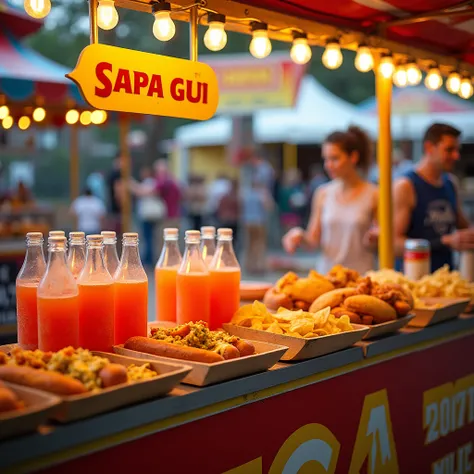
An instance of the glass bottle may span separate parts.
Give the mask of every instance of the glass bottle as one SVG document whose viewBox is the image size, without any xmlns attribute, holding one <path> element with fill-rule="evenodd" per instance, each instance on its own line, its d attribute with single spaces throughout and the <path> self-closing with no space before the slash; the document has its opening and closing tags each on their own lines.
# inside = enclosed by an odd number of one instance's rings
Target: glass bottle
<svg viewBox="0 0 474 474">
<path fill-rule="evenodd" d="M 43 234 L 40 232 L 31 232 L 26 234 L 26 252 L 25 259 L 17 277 L 16 282 L 17 322 L 17 328 L 18 342 L 21 347 L 26 350 L 34 350 L 38 348 L 38 331 L 37 308 L 37 292 L 38 286 L 45 273 L 46 265 L 43 248 Z"/>
<path fill-rule="evenodd" d="M 67 259 L 67 263 L 70 270 L 76 280 L 84 267 L 86 255 L 85 238 L 85 232 L 69 232 L 69 249 Z"/>
<path fill-rule="evenodd" d="M 61 230 L 53 230 L 49 232 L 49 237 L 65 237 L 65 232 Z"/>
<path fill-rule="evenodd" d="M 178 245 L 179 233 L 178 228 L 164 228 L 164 244 L 158 261 L 155 268 L 156 302 L 156 321 L 169 321 L 176 322 L 176 280 L 178 271 L 182 261 L 182 256 Z"/>
<path fill-rule="evenodd" d="M 210 304 L 210 328 L 213 330 L 221 328 L 223 323 L 230 322 L 235 313 L 239 309 L 240 303 L 240 290 L 241 270 L 233 248 L 233 229 L 221 228 L 218 231 L 217 248 L 209 268 L 210 272 L 210 285 L 211 289 Z"/>
<path fill-rule="evenodd" d="M 201 320 L 209 323 L 210 299 L 210 281 L 209 272 L 201 254 L 200 247 L 200 232 L 193 230 L 186 231 L 186 245 L 183 260 L 177 275 L 177 323 L 181 324 L 192 321 L 197 321 Z"/>
<path fill-rule="evenodd" d="M 137 233 L 124 233 L 122 243 L 122 254 L 120 262 L 114 277 L 115 285 L 115 301 L 114 305 L 115 311 L 115 344 L 122 344 L 131 337 L 136 336 L 147 336 L 148 306 L 148 279 L 140 258 L 138 246 L 139 242 Z"/>
<path fill-rule="evenodd" d="M 37 297 L 38 319 L 38 346 L 41 351 L 57 351 L 68 346 L 78 347 L 78 289 L 77 284 L 65 260 L 66 242 L 66 237 L 48 237 L 48 262 L 45 274 L 38 287 Z"/>
<path fill-rule="evenodd" d="M 103 242 L 104 238 L 100 235 L 88 235 L 86 259 L 83 269 L 77 279 L 79 294 L 79 346 L 90 350 L 112 352 L 114 343 L 114 280 L 105 266 L 103 254 Z"/>
<path fill-rule="evenodd" d="M 101 234 L 103 237 L 103 250 L 104 262 L 107 269 L 112 277 L 113 277 L 118 267 L 119 263 L 117 248 L 117 240 L 115 231 L 102 231 Z"/>
<path fill-rule="evenodd" d="M 202 258 L 208 267 L 212 260 L 216 247 L 215 241 L 216 233 L 216 228 L 212 226 L 202 226 L 201 229 L 201 250 Z"/>
</svg>

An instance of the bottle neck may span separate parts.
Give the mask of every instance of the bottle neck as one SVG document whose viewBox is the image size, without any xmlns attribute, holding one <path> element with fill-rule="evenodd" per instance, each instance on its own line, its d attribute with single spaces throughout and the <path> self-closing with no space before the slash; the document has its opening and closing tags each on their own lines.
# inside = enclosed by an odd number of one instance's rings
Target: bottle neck
<svg viewBox="0 0 474 474">
<path fill-rule="evenodd" d="M 50 248 L 48 252 L 48 270 L 52 265 L 61 264 L 61 265 L 65 264 L 65 260 L 66 252 L 64 247 L 62 248 Z"/>
<path fill-rule="evenodd" d="M 103 255 L 102 248 L 100 245 L 94 245 L 87 248 L 86 260 L 85 264 L 84 269 L 81 274 L 81 280 L 86 279 L 91 276 L 98 276 L 105 275 L 106 277 L 110 276 L 106 268 Z"/>
<path fill-rule="evenodd" d="M 39 259 L 43 261 L 42 262 L 46 263 L 42 243 L 31 243 L 27 246 L 25 258 L 26 261 Z"/>
<path fill-rule="evenodd" d="M 142 266 L 141 257 L 140 259 L 139 249 L 137 244 L 124 244 L 122 250 L 122 255 L 121 262 L 122 266 L 138 265 Z"/>
</svg>

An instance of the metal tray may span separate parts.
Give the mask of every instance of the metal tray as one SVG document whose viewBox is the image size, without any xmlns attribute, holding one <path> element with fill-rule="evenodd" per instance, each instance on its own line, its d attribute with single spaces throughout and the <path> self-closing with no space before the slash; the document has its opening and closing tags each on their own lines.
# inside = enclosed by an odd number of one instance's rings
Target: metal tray
<svg viewBox="0 0 474 474">
<path fill-rule="evenodd" d="M 321 356 L 347 348 L 360 341 L 369 330 L 367 326 L 357 325 L 353 325 L 356 329 L 352 331 L 329 335 L 305 339 L 287 335 L 277 334 L 266 331 L 244 327 L 228 323 L 223 325 L 226 331 L 243 339 L 256 340 L 288 347 L 288 349 L 282 356 L 280 360 L 285 361 L 295 361 L 313 358 Z"/>
<path fill-rule="evenodd" d="M 470 304 L 471 300 L 467 298 L 419 298 L 425 303 L 429 305 L 440 305 L 439 307 L 431 309 L 427 308 L 420 309 L 414 308 L 415 318 L 410 322 L 410 326 L 419 327 L 425 327 L 458 317 L 459 315 L 463 313 Z"/>
<path fill-rule="evenodd" d="M 369 330 L 362 340 L 366 340 L 380 337 L 397 331 L 408 325 L 413 319 L 415 316 L 413 313 L 395 320 L 369 326 L 367 326 Z"/>
<path fill-rule="evenodd" d="M 248 341 L 253 343 L 256 350 L 256 354 L 239 358 L 211 364 L 192 361 L 182 361 L 193 369 L 183 380 L 184 383 L 201 387 L 220 382 L 226 381 L 240 377 L 262 372 L 272 367 L 281 357 L 286 352 L 287 347 L 255 341 Z M 124 348 L 123 345 L 114 346 L 114 351 L 119 354 L 146 360 L 169 361 L 179 362 L 179 359 L 173 359 L 135 351 Z"/>
</svg>

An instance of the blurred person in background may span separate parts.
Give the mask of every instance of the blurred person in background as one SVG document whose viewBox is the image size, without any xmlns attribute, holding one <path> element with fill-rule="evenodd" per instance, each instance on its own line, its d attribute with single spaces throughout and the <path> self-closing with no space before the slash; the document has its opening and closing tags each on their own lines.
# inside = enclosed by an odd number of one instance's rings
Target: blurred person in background
<svg viewBox="0 0 474 474">
<path fill-rule="evenodd" d="M 204 217 L 207 211 L 208 201 L 208 195 L 204 176 L 196 175 L 190 175 L 189 182 L 184 194 L 184 203 L 187 214 L 192 229 L 199 230 L 203 224 Z"/>
<path fill-rule="evenodd" d="M 271 164 L 270 164 L 268 160 L 264 159 L 261 155 L 255 148 L 250 151 L 250 161 L 252 178 L 252 182 L 258 182 L 264 185 L 267 190 L 273 195 L 275 183 L 275 171 Z"/>
<path fill-rule="evenodd" d="M 337 131 L 330 134 L 325 140 L 322 146 L 322 153 L 325 169 L 332 181 L 319 187 L 313 197 L 311 215 L 307 229 L 296 227 L 290 230 L 282 239 L 283 246 L 288 253 L 294 253 L 296 249 L 302 245 L 321 250 L 321 259 L 318 263 L 318 270 L 325 275 L 337 263 L 363 273 L 374 268 L 375 259 L 371 246 L 364 240 L 377 216 L 378 191 L 376 186 L 366 180 L 366 176 L 371 164 L 372 152 L 370 139 L 364 131 L 357 127 L 351 126 L 345 131 Z"/>
<path fill-rule="evenodd" d="M 124 184 L 122 178 L 122 164 L 123 160 L 120 153 L 118 153 L 113 162 L 112 169 L 107 177 L 108 202 L 109 210 L 108 216 L 110 221 L 107 225 L 107 227 L 119 233 L 121 232 L 121 218 L 122 198 L 124 190 Z"/>
<path fill-rule="evenodd" d="M 405 155 L 399 148 L 395 148 L 392 153 L 392 180 L 398 179 L 405 175 L 414 168 L 414 163 L 410 160 L 406 159 Z M 375 184 L 378 184 L 379 180 L 379 170 L 378 166 L 375 162 L 370 169 L 369 174 L 369 180 Z"/>
<path fill-rule="evenodd" d="M 13 210 L 20 209 L 27 207 L 31 207 L 35 204 L 32 192 L 24 182 L 20 180 L 17 185 L 13 192 L 11 193 L 10 198 L 10 205 Z"/>
<path fill-rule="evenodd" d="M 233 230 L 233 245 L 236 252 L 238 254 L 240 241 L 239 236 L 239 223 L 241 212 L 241 206 L 239 194 L 239 185 L 237 180 L 233 179 L 231 182 L 231 187 L 229 191 L 221 197 L 218 205 L 217 214 L 218 227 L 229 228 Z"/>
<path fill-rule="evenodd" d="M 290 229 L 296 226 L 300 226 L 307 199 L 299 168 L 284 170 L 282 182 L 278 191 L 277 202 L 280 214 L 280 225 L 285 233 Z"/>
<path fill-rule="evenodd" d="M 85 188 L 82 195 L 76 198 L 71 205 L 70 212 L 75 217 L 75 229 L 86 233 L 86 234 L 100 234 L 101 230 L 103 229 L 104 219 L 106 215 L 106 207 L 100 199 L 93 195 L 90 188 Z"/>
<path fill-rule="evenodd" d="M 266 270 L 267 232 L 266 233 L 269 212 L 273 209 L 274 203 L 270 192 L 262 181 L 258 180 L 254 180 L 250 188 L 243 191 L 241 196 L 242 202 L 242 214 L 241 216 L 245 231 L 245 257 L 244 259 L 246 271 L 253 274 L 264 274 Z"/>
<path fill-rule="evenodd" d="M 310 171 L 310 179 L 308 185 L 308 195 L 310 199 L 311 199 L 318 188 L 324 184 L 328 182 L 328 179 L 324 172 L 323 166 L 318 164 L 311 166 Z"/>
<path fill-rule="evenodd" d="M 100 172 L 93 172 L 89 174 L 86 180 L 86 186 L 92 191 L 93 195 L 101 199 L 105 203 L 107 199 L 107 194 L 105 182 L 103 174 Z"/>
<path fill-rule="evenodd" d="M 215 224 L 217 220 L 217 213 L 218 205 L 222 197 L 230 191 L 231 185 L 229 178 L 223 174 L 219 174 L 216 179 L 212 181 L 208 189 L 208 198 L 207 211 L 211 219 Z"/>
</svg>

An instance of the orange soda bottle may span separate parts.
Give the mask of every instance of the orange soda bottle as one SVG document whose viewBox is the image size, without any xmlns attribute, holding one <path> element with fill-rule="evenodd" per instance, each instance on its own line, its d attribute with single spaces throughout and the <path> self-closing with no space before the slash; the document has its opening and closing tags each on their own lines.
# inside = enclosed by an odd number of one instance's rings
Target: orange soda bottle
<svg viewBox="0 0 474 474">
<path fill-rule="evenodd" d="M 208 269 L 202 257 L 200 249 L 200 232 L 195 230 L 189 230 L 185 232 L 186 238 L 186 246 L 183 260 L 177 275 L 176 289 L 177 305 L 177 323 L 182 324 L 188 322 L 201 320 L 209 323 L 210 299 L 210 279 Z"/>
<path fill-rule="evenodd" d="M 156 302 L 156 321 L 169 321 L 176 322 L 176 285 L 177 273 L 182 261 L 182 256 L 178 244 L 179 232 L 177 228 L 164 228 L 164 245 L 160 256 L 155 268 Z"/>
<path fill-rule="evenodd" d="M 69 232 L 69 249 L 67 259 L 68 266 L 76 281 L 84 266 L 86 257 L 85 234 L 84 232 Z"/>
<path fill-rule="evenodd" d="M 216 234 L 216 228 L 213 226 L 202 226 L 201 229 L 201 251 L 202 257 L 207 266 L 209 267 L 215 252 L 216 248 L 215 240 Z"/>
<path fill-rule="evenodd" d="M 99 235 L 87 235 L 87 249 L 85 265 L 77 280 L 79 292 L 79 346 L 90 350 L 112 352 L 114 343 L 114 281 L 110 274 L 105 266 L 103 255 L 103 237 Z"/>
<path fill-rule="evenodd" d="M 65 237 L 65 232 L 61 230 L 53 230 L 49 232 L 49 237 Z"/>
<path fill-rule="evenodd" d="M 37 295 L 37 289 L 40 282 L 44 275 L 46 268 L 46 264 L 43 249 L 43 234 L 40 232 L 31 232 L 26 234 L 26 244 L 27 246 L 25 259 L 16 280 L 17 323 L 18 344 L 25 350 L 34 350 L 38 348 Z"/>
<path fill-rule="evenodd" d="M 114 305 L 115 325 L 115 344 L 122 344 L 131 337 L 136 336 L 147 336 L 148 308 L 148 279 L 140 258 L 138 246 L 138 233 L 124 233 L 122 243 L 122 254 L 120 262 L 114 277 L 115 295 Z"/>
<path fill-rule="evenodd" d="M 101 234 L 103 237 L 103 253 L 104 263 L 111 276 L 114 277 L 114 276 L 119 264 L 119 260 L 117 250 L 117 246 L 116 231 L 102 231 Z"/>
<path fill-rule="evenodd" d="M 232 229 L 224 228 L 218 229 L 218 241 L 216 251 L 213 259 L 210 265 L 210 285 L 211 289 L 210 302 L 210 329 L 215 330 L 221 328 L 223 323 L 230 322 L 235 313 L 239 309 L 240 303 L 240 291 L 241 269 L 233 249 L 232 240 L 233 236 Z"/>
<path fill-rule="evenodd" d="M 43 351 L 57 351 L 68 346 L 78 347 L 78 289 L 77 284 L 65 260 L 66 246 L 66 237 L 48 237 L 49 249 L 48 263 L 45 274 L 38 287 L 37 297 L 38 325 L 38 348 Z"/>
</svg>

